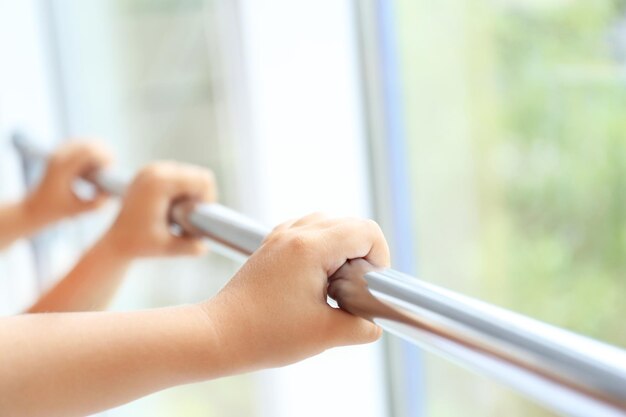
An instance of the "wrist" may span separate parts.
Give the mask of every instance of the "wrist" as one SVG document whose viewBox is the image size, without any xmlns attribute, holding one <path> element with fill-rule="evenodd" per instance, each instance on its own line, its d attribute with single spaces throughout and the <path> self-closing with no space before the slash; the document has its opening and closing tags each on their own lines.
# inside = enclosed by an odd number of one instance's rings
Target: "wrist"
<svg viewBox="0 0 626 417">
<path fill-rule="evenodd" d="M 186 305 L 178 307 L 183 315 L 177 321 L 177 327 L 185 332 L 185 336 L 178 339 L 183 343 L 181 347 L 185 354 L 184 366 L 188 369 L 187 374 L 194 380 L 204 380 L 222 377 L 238 373 L 233 369 L 232 354 L 224 334 L 219 325 L 221 319 L 219 314 L 208 307 L 211 301 L 206 301 L 199 304 Z"/>
<path fill-rule="evenodd" d="M 126 250 L 122 240 L 110 228 L 92 248 L 92 251 L 97 253 L 98 255 L 117 262 L 126 263 L 132 262 L 136 257 L 130 251 Z"/>
<path fill-rule="evenodd" d="M 21 201 L 21 211 L 29 221 L 41 226 L 60 220 L 63 217 L 57 215 L 50 209 L 46 203 L 40 201 L 36 194 L 30 194 Z"/>
<path fill-rule="evenodd" d="M 266 367 L 261 358 L 258 357 L 256 349 L 259 344 L 263 345 L 260 339 L 251 333 L 252 321 L 243 312 L 246 307 L 227 295 L 220 293 L 215 297 L 198 305 L 200 311 L 209 325 L 214 342 L 217 347 L 216 356 L 218 366 L 217 370 L 219 376 L 225 376 L 254 371 Z M 238 307 L 233 309 L 233 305 Z"/>
</svg>

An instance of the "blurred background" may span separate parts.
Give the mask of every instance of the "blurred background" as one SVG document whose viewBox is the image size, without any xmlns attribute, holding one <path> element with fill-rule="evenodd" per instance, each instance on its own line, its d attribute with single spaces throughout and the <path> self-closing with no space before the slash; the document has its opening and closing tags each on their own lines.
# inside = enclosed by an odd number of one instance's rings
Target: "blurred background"
<svg viewBox="0 0 626 417">
<path fill-rule="evenodd" d="M 381 223 L 389 240 L 395 268 L 437 284 L 625 348 L 623 295 L 626 289 L 626 2 L 621 0 L 93 0 L 0 0 L 0 198 L 10 201 L 25 191 L 23 170 L 8 140 L 18 130 L 50 147 L 69 137 L 95 137 L 114 149 L 119 167 L 129 172 L 156 158 L 180 159 L 212 168 L 218 176 L 222 202 L 268 225 L 313 211 L 373 217 Z M 292 366 L 167 390 L 102 414 L 106 416 L 397 416 L 401 417 L 508 416 L 547 416 L 551 414 L 498 385 L 391 337 L 372 345 L 334 350 Z M 0 258 L 0 312 L 15 315 L 65 272 L 115 215 L 115 206 L 101 213 L 62 224 L 29 241 L 16 244 Z M 135 266 L 112 308 L 133 309 L 192 302 L 212 296 L 239 266 L 214 253 L 203 259 L 149 260 Z"/>
</svg>

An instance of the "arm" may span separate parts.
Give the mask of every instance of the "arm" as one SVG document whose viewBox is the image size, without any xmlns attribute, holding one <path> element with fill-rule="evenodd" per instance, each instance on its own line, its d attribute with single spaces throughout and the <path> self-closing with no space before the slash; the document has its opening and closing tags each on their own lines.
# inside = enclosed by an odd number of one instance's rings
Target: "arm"
<svg viewBox="0 0 626 417">
<path fill-rule="evenodd" d="M 206 247 L 201 240 L 187 236 L 175 236 L 169 231 L 168 214 L 172 203 L 185 199 L 208 202 L 215 201 L 215 181 L 210 171 L 187 165 L 168 162 L 150 164 L 140 171 L 128 189 L 120 214 L 110 229 L 80 260 L 70 273 L 33 305 L 28 311 L 32 313 L 46 312 L 99 310 L 105 308 L 112 298 L 123 279 L 125 272 L 135 259 L 146 257 L 182 255 L 200 255 L 206 251 Z"/>
<path fill-rule="evenodd" d="M 0 416 L 83 416 L 121 404 L 170 386 L 211 377 L 212 358 L 218 357 L 207 319 L 196 306 L 129 312 L 67 313 L 31 314 L 0 319 L 0 375 Z"/>
<path fill-rule="evenodd" d="M 111 241 L 107 239 L 102 239 L 89 249 L 66 276 L 38 299 L 26 312 L 31 313 L 102 310 L 108 305 L 123 280 L 125 274 L 133 261 L 130 257 L 122 256 Z"/>
<path fill-rule="evenodd" d="M 49 224 L 67 217 L 100 207 L 106 201 L 106 196 L 101 193 L 91 200 L 87 201 L 79 199 L 74 193 L 72 188 L 75 180 L 93 170 L 108 165 L 111 160 L 109 153 L 98 145 L 90 143 L 78 142 L 71 142 L 58 149 L 51 158 L 42 181 L 33 192 L 22 201 L 0 206 L 0 249 L 4 248 L 19 238 L 29 236 Z"/>
<path fill-rule="evenodd" d="M 372 323 L 329 306 L 325 298 L 328 279 L 347 259 L 364 258 L 375 265 L 388 265 L 388 250 L 380 230 L 373 222 L 358 220 L 332 220 L 313 214 L 292 224 L 280 225 L 216 297 L 197 305 L 132 312 L 37 314 L 0 319 L 0 355 L 3 373 L 0 383 L 0 414 L 15 416 L 79 416 L 103 410 L 170 386 L 268 367 L 281 366 L 312 356 L 334 346 L 372 342 L 380 336 L 380 329 Z"/>
</svg>

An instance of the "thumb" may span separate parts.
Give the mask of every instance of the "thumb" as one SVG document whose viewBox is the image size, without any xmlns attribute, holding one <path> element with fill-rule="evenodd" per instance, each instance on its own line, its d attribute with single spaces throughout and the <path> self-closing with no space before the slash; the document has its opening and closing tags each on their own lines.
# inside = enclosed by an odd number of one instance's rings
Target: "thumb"
<svg viewBox="0 0 626 417">
<path fill-rule="evenodd" d="M 208 248 L 205 242 L 199 238 L 188 236 L 177 236 L 172 235 L 168 243 L 167 242 L 166 254 L 175 256 L 180 255 L 198 256 L 207 252 Z"/>
<path fill-rule="evenodd" d="M 335 346 L 340 346 L 360 344 L 370 343 L 379 339 L 382 334 L 382 329 L 374 323 L 366 319 L 356 316 L 337 308 L 329 307 L 331 316 L 332 328 L 331 340 Z"/>
</svg>

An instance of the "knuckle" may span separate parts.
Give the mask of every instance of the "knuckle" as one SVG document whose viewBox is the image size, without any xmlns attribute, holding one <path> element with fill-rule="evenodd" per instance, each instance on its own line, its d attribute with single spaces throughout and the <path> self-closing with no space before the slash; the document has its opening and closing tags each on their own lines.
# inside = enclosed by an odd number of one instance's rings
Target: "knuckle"
<svg viewBox="0 0 626 417">
<path fill-rule="evenodd" d="M 358 221 L 360 221 L 364 229 L 368 231 L 374 236 L 379 237 L 384 237 L 383 232 L 379 224 L 375 221 L 371 219 L 361 219 Z"/>
<path fill-rule="evenodd" d="M 322 211 L 315 211 L 304 217 L 303 220 L 310 220 L 312 224 L 316 223 L 320 223 L 326 220 L 330 220 L 332 217 L 329 213 Z"/>
<path fill-rule="evenodd" d="M 87 147 L 86 146 L 86 151 L 91 155 L 99 159 L 107 159 L 111 158 L 112 154 L 110 150 L 106 146 L 101 143 L 95 142 L 86 143 Z"/>
<path fill-rule="evenodd" d="M 133 182 L 133 186 L 137 189 L 142 189 L 148 191 L 155 191 L 160 188 L 167 177 L 162 168 L 156 165 L 151 165 L 143 168 L 138 172 Z"/>
<path fill-rule="evenodd" d="M 281 233 L 281 231 L 285 230 L 286 228 L 284 223 L 283 223 L 276 225 L 271 231 L 267 238 L 267 240 L 273 239 L 273 238 Z"/>
<path fill-rule="evenodd" d="M 307 255 L 312 253 L 315 246 L 315 242 L 313 238 L 307 234 L 299 232 L 294 232 L 290 230 L 282 230 L 272 233 L 270 241 L 271 241 L 282 249 L 294 254 L 301 256 Z"/>
<path fill-rule="evenodd" d="M 94 155 L 98 155 L 104 151 L 104 147 L 96 142 L 75 141 L 67 144 L 66 152 L 73 157 L 90 157 Z"/>
<path fill-rule="evenodd" d="M 372 231 L 379 232 L 381 231 L 379 224 L 375 221 L 371 219 L 361 219 L 361 221 L 365 227 Z"/>
<path fill-rule="evenodd" d="M 284 245 L 289 239 L 288 232 L 289 231 L 280 229 L 281 230 L 274 230 L 267 236 L 266 241 L 267 242 L 274 244 L 280 245 Z"/>
<path fill-rule="evenodd" d="M 314 248 L 314 243 L 313 239 L 309 236 L 305 234 L 301 233 L 290 233 L 286 245 L 287 249 L 292 253 L 298 254 L 299 256 L 303 256 L 311 254 Z"/>
<path fill-rule="evenodd" d="M 146 183 L 160 182 L 168 178 L 168 170 L 166 165 L 158 162 L 154 162 L 147 165 L 141 169 L 137 177 L 138 181 Z"/>
</svg>

